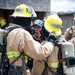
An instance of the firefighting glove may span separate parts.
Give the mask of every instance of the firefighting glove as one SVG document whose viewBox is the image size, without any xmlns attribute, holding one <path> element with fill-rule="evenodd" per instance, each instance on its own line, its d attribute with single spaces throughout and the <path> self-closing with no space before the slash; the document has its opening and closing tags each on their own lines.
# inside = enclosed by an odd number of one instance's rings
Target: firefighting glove
<svg viewBox="0 0 75 75">
<path fill-rule="evenodd" d="M 54 33 L 50 33 L 48 37 L 48 41 L 52 42 L 55 46 L 56 45 L 58 41 L 58 38 L 56 34 Z"/>
</svg>

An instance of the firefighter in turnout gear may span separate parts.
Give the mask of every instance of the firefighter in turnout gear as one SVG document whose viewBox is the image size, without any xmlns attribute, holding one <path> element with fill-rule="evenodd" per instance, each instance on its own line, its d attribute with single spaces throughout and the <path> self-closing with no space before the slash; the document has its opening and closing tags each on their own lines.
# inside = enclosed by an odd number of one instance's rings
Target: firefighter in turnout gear
<svg viewBox="0 0 75 75">
<path fill-rule="evenodd" d="M 41 61 L 39 60 L 34 60 L 32 72 L 32 75 L 56 75 L 56 73 L 58 66 L 59 62 L 58 57 L 58 53 L 59 47 L 55 45 L 55 50 L 50 54 L 52 55 L 50 55 L 45 59 Z M 61 35 L 62 33 L 61 29 L 62 27 L 62 21 L 60 17 L 58 15 L 54 14 L 49 16 L 48 16 L 44 18 L 44 27 L 47 32 L 49 32 L 49 39 L 47 40 L 54 41 L 54 39 L 50 39 L 52 34 L 54 34 L 54 36 L 58 36 L 57 37 Z M 60 38 L 57 43 L 60 44 L 61 44 L 66 41 L 62 38 Z M 48 41 L 44 41 L 40 44 L 45 45 L 45 43 Z"/>
<path fill-rule="evenodd" d="M 7 48 L 6 46 L 7 54 L 8 59 L 9 57 L 10 63 L 14 61 L 18 56 L 19 58 L 19 59 L 14 62 L 15 67 L 18 66 L 16 67 L 20 67 L 24 68 L 26 66 L 22 66 L 22 60 L 20 56 L 22 52 L 24 55 L 27 55 L 32 58 L 36 60 L 43 60 L 51 54 L 54 50 L 54 44 L 51 42 L 50 41 L 46 43 L 43 45 L 42 46 L 39 42 L 35 41 L 31 35 L 27 30 L 29 27 L 31 23 L 31 18 L 36 17 L 36 14 L 32 7 L 28 6 L 24 4 L 20 4 L 22 5 L 18 5 L 15 9 L 14 13 L 10 16 L 14 18 L 13 19 L 12 24 L 11 22 L 7 28 L 8 32 L 7 37 Z M 23 71 L 24 75 L 26 74 L 24 72 L 26 71 L 21 70 Z"/>
</svg>

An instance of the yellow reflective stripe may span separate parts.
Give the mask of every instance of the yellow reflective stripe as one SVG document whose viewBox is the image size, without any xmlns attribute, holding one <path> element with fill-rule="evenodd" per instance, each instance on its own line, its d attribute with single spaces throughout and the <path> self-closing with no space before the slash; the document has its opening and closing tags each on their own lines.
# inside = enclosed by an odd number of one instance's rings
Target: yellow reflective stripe
<svg viewBox="0 0 75 75">
<path fill-rule="evenodd" d="M 25 55 L 25 58 L 28 59 L 29 57 Z"/>
<path fill-rule="evenodd" d="M 49 62 L 47 63 L 49 67 L 54 68 L 58 68 L 58 66 L 59 62 Z"/>
<path fill-rule="evenodd" d="M 20 54 L 20 52 L 14 52 L 12 53 L 14 57 L 18 57 Z"/>
<path fill-rule="evenodd" d="M 8 58 L 12 58 L 14 56 L 11 54 L 7 54 Z"/>
<path fill-rule="evenodd" d="M 8 58 L 12 58 L 13 57 L 12 52 L 14 51 L 9 51 L 11 52 L 7 52 L 7 54 Z"/>
<path fill-rule="evenodd" d="M 17 57 L 20 55 L 20 52 L 11 51 L 7 52 L 7 54 L 8 58 Z"/>
<path fill-rule="evenodd" d="M 25 55 L 25 60 L 27 64 L 28 60 L 29 57 Z"/>
</svg>

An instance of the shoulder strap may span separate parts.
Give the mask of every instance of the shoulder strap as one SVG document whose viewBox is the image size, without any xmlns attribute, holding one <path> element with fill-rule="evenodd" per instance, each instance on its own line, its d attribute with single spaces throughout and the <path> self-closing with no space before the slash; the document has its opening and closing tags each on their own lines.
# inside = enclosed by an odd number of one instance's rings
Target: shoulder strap
<svg viewBox="0 0 75 75">
<path fill-rule="evenodd" d="M 21 26 L 13 26 L 15 27 L 10 27 L 5 30 L 8 30 L 8 33 L 6 35 L 7 37 L 9 33 L 13 30 L 17 28 L 21 28 Z"/>
<path fill-rule="evenodd" d="M 6 46 L 7 44 L 7 37 L 9 33 L 13 30 L 17 28 L 21 28 L 21 26 L 13 26 L 15 27 L 10 27 L 5 30 L 9 31 L 4 35 L 3 40 L 3 42 Z"/>
</svg>

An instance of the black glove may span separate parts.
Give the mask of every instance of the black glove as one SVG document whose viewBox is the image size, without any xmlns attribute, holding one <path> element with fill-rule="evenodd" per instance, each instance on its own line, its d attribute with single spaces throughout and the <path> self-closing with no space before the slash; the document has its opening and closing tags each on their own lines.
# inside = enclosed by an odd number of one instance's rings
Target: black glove
<svg viewBox="0 0 75 75">
<path fill-rule="evenodd" d="M 54 33 L 50 33 L 48 37 L 48 41 L 52 42 L 53 44 L 54 42 L 55 46 L 58 41 L 57 39 L 58 39 L 57 35 Z"/>
</svg>

